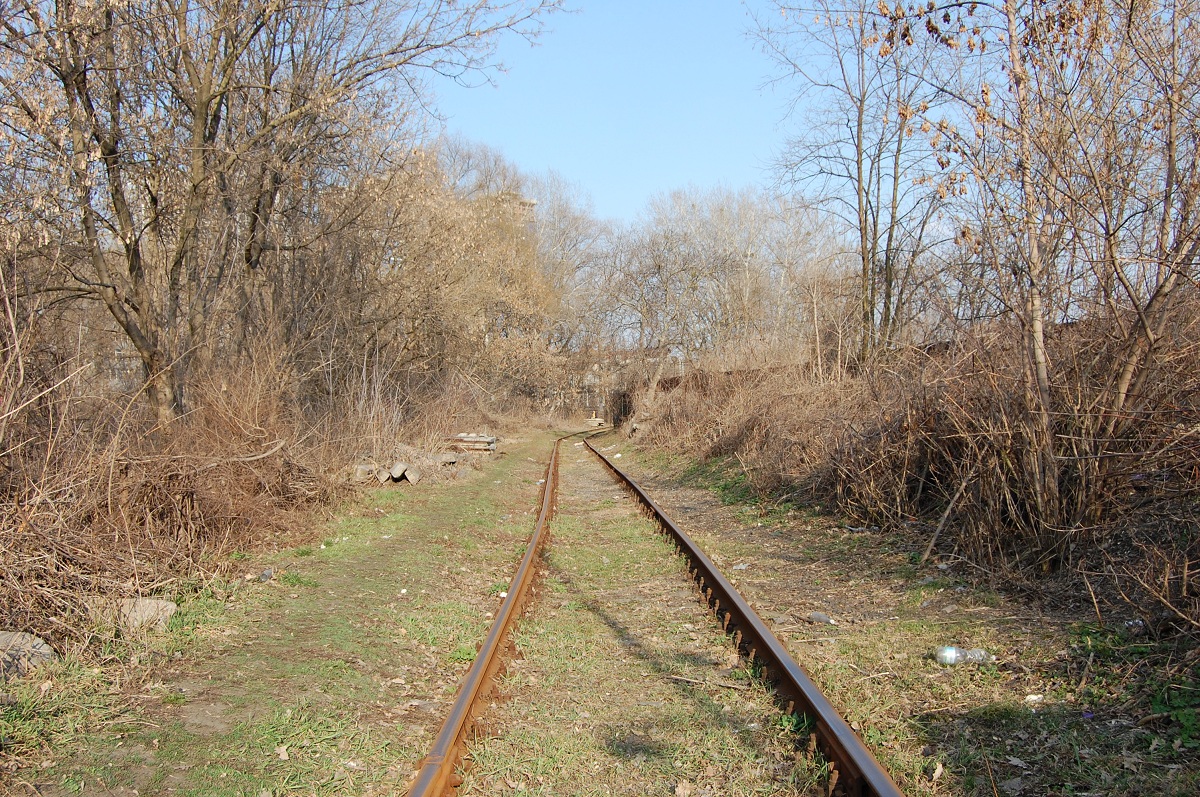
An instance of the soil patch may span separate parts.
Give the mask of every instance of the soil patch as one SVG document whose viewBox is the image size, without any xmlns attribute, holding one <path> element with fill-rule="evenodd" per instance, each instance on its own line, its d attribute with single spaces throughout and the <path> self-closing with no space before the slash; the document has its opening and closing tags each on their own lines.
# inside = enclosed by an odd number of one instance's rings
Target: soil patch
<svg viewBox="0 0 1200 797">
<path fill-rule="evenodd" d="M 185 622 L 174 625 L 175 652 L 146 655 L 124 669 L 125 693 L 116 719 L 88 731 L 71 749 L 58 749 L 49 767 L 18 773 L 18 781 L 42 794 L 121 793 L 148 795 L 383 794 L 400 791 L 437 732 L 461 678 L 486 632 L 528 537 L 550 442 L 545 434 L 507 443 L 484 468 L 452 483 L 386 486 L 369 492 L 337 520 L 303 537 L 301 546 L 261 558 L 241 560 L 244 576 L 211 589 L 206 610 L 180 611 Z"/>
<path fill-rule="evenodd" d="M 857 528 L 808 506 L 767 507 L 743 502 L 749 495 L 729 496 L 728 484 L 737 482 L 738 463 L 712 463 L 701 468 L 637 451 L 610 438 L 624 455 L 619 462 L 705 550 L 775 631 L 907 794 L 1036 795 L 1055 794 L 1200 793 L 1200 726 L 1192 697 L 1200 679 L 1196 650 L 1178 644 L 1149 641 L 1136 625 L 1099 626 L 1088 610 L 1016 600 L 997 593 L 956 564 L 917 566 L 923 542 L 877 529 Z M 931 655 L 941 645 L 985 648 L 997 661 L 982 665 L 941 666 Z"/>
</svg>

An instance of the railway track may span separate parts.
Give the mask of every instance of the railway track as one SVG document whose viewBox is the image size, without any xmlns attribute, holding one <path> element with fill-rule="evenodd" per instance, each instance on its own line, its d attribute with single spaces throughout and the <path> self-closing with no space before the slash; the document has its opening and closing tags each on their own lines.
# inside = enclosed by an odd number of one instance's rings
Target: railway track
<svg viewBox="0 0 1200 797">
<path fill-rule="evenodd" d="M 832 795 L 863 795 L 890 796 L 902 793 L 850 727 L 739 592 L 694 541 L 633 480 L 585 439 L 583 444 L 639 503 L 687 563 L 687 570 L 701 598 L 741 654 L 773 689 L 777 702 L 786 715 L 799 715 L 795 726 L 812 730 L 808 745 L 821 751 L 828 765 L 827 792 Z M 428 756 L 424 759 L 408 793 L 412 797 L 438 797 L 451 794 L 462 781 L 459 770 L 465 744 L 475 721 L 501 673 L 513 626 L 527 602 L 536 594 L 537 564 L 549 536 L 549 526 L 555 507 L 561 446 L 572 435 L 556 440 L 545 474 L 537 521 L 524 555 L 490 631 L 458 691 L 458 696 Z"/>
</svg>

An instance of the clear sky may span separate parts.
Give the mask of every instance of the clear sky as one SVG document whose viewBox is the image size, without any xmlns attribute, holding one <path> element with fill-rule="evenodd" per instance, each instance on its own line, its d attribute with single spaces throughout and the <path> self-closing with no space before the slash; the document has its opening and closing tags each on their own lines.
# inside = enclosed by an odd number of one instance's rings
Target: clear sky
<svg viewBox="0 0 1200 797">
<path fill-rule="evenodd" d="M 527 174 L 554 170 L 589 193 L 599 217 L 633 221 L 653 195 L 694 184 L 698 187 L 763 185 L 770 181 L 769 164 L 784 142 L 785 91 L 763 88 L 774 67 L 747 35 L 753 24 L 749 9 L 762 7 L 758 0 L 568 0 L 577 13 L 552 15 L 546 32 L 533 46 L 514 36 L 501 43 L 499 57 L 509 71 L 495 75 L 495 87 L 460 88 L 447 81 L 435 87 L 448 132 L 494 147 Z"/>
</svg>

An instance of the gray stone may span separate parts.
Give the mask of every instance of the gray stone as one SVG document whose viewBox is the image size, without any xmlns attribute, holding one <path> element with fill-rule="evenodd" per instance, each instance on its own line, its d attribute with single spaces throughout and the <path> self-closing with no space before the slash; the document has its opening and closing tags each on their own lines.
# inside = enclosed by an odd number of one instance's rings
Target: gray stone
<svg viewBox="0 0 1200 797">
<path fill-rule="evenodd" d="M 1021 777 L 1016 777 L 1003 782 L 999 786 L 1000 790 L 1010 795 L 1019 795 L 1025 786 Z"/>
<path fill-rule="evenodd" d="M 144 598 L 107 599 L 102 597 L 94 597 L 86 601 L 89 614 L 93 621 L 102 626 L 113 627 L 126 634 L 141 630 L 165 630 L 171 616 L 179 609 L 174 602 L 162 599 Z"/>
<path fill-rule="evenodd" d="M 165 630 L 171 617 L 179 610 L 177 604 L 168 600 L 148 598 L 133 598 L 120 600 L 117 610 L 117 624 L 125 633 L 142 629 L 155 630 Z"/>
<path fill-rule="evenodd" d="M 403 476 L 412 484 L 418 484 L 423 476 L 420 470 L 414 467 L 408 467 Z"/>
<path fill-rule="evenodd" d="M 398 461 L 393 463 L 390 469 L 390 475 L 393 480 L 398 482 L 403 477 L 410 467 L 408 463 L 402 461 Z"/>
<path fill-rule="evenodd" d="M 29 633 L 19 632 L 0 631 L 0 680 L 6 680 L 10 677 L 19 677 L 40 666 L 57 660 L 58 656 L 51 646 L 40 638 Z"/>
<path fill-rule="evenodd" d="M 360 483 L 369 481 L 374 476 L 375 468 L 372 464 L 357 464 L 354 470 L 354 481 Z"/>
</svg>

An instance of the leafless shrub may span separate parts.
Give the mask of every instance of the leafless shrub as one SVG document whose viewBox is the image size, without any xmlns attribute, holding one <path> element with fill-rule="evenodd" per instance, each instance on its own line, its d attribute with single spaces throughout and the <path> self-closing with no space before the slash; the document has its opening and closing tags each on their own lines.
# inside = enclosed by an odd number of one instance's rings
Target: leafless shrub
<svg viewBox="0 0 1200 797">
<path fill-rule="evenodd" d="M 1191 321 L 1177 323 L 1159 361 L 1162 379 L 1144 385 L 1117 426 L 1094 408 L 1123 352 L 1092 324 L 1067 325 L 1053 330 L 1050 352 L 1062 374 L 1055 386 L 1054 425 L 1061 503 L 1053 517 L 1040 504 L 1030 416 L 1021 390 L 1021 354 L 1006 342 L 1020 339 L 999 326 L 950 346 L 910 351 L 831 385 L 808 379 L 803 368 L 693 374 L 661 400 L 648 441 L 705 456 L 735 456 L 760 494 L 831 502 L 858 523 L 883 526 L 915 523 L 939 534 L 929 549 L 966 558 L 995 573 L 1016 577 L 1068 568 L 1102 568 L 1125 585 L 1128 594 L 1152 601 L 1183 626 L 1194 627 L 1200 619 L 1196 597 L 1198 523 L 1190 507 L 1200 492 L 1200 368 L 1197 330 Z M 1101 563 L 1094 553 L 1111 551 Z"/>
<path fill-rule="evenodd" d="M 1112 578 L 1126 602 L 1135 607 L 1148 629 L 1158 635 L 1200 631 L 1200 517 L 1191 501 L 1161 507 L 1138 518 L 1138 522 L 1128 522 L 1089 558 L 1088 564 Z"/>
<path fill-rule="evenodd" d="M 120 597 L 177 592 L 220 573 L 228 551 L 279 543 L 294 526 L 294 508 L 330 498 L 329 484 L 306 460 L 305 451 L 277 393 L 280 384 L 253 367 L 239 374 L 240 382 L 200 383 L 196 398 L 203 406 L 168 432 L 155 428 L 135 404 L 103 405 L 86 416 L 75 414 L 85 403 L 72 393 L 78 370 L 65 363 L 47 390 L 21 381 L 21 362 L 11 332 L 6 340 L 3 376 L 16 395 L 37 398 L 8 406 L 4 419 L 4 447 L 7 452 L 0 528 L 0 627 L 36 632 L 61 649 L 86 645 L 89 638 L 88 602 L 93 596 Z"/>
<path fill-rule="evenodd" d="M 751 485 L 764 496 L 819 498 L 833 487 L 829 467 L 837 435 L 830 434 L 831 423 L 849 423 L 850 416 L 861 408 L 862 383 L 851 379 L 832 384 L 814 381 L 807 365 L 717 373 L 695 371 L 662 398 L 646 437 L 647 442 L 708 457 L 735 456 L 750 478 Z"/>
</svg>

